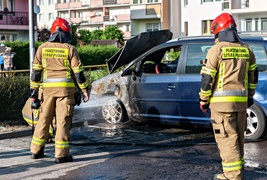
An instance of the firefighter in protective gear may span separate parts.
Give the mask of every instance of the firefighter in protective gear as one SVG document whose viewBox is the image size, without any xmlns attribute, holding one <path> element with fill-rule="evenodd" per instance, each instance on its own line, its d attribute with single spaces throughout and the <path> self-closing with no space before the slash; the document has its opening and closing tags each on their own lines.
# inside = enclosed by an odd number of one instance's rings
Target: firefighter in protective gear
<svg viewBox="0 0 267 180">
<path fill-rule="evenodd" d="M 36 159 L 44 157 L 44 148 L 49 136 L 49 127 L 54 116 L 56 120 L 55 151 L 55 163 L 71 162 L 73 158 L 69 153 L 69 146 L 70 132 L 74 110 L 75 101 L 74 94 L 76 91 L 75 80 L 83 93 L 83 101 L 86 102 L 89 100 L 88 88 L 88 84 L 84 75 L 81 61 L 77 51 L 74 46 L 70 45 L 71 41 L 71 28 L 69 22 L 62 18 L 57 18 L 53 23 L 51 29 L 51 34 L 48 41 L 40 46 L 37 51 L 32 66 L 32 71 L 30 79 L 30 85 L 31 87 L 29 97 L 34 101 L 37 97 L 39 87 L 42 83 L 43 95 L 43 100 L 37 125 L 36 125 L 32 139 L 31 148 L 32 158 Z"/>
<path fill-rule="evenodd" d="M 247 44 L 243 43 L 237 33 L 235 20 L 231 14 L 223 13 L 216 17 L 211 26 L 211 31 L 215 36 L 215 45 L 211 47 L 207 54 L 205 61 L 201 70 L 202 80 L 201 79 L 200 100 L 200 108 L 205 114 L 210 107 L 211 113 L 211 118 L 213 130 L 216 142 L 220 151 L 222 162 L 223 173 L 214 175 L 214 179 L 220 179 L 241 180 L 244 161 L 244 134 L 246 126 L 246 109 L 253 104 L 253 97 L 258 80 L 258 72 L 254 54 L 252 50 Z"/>
</svg>

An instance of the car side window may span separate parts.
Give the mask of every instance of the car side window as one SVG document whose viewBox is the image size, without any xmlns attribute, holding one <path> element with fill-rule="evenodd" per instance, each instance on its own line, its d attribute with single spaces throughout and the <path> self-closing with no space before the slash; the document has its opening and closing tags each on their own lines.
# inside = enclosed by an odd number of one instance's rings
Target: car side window
<svg viewBox="0 0 267 180">
<path fill-rule="evenodd" d="M 258 68 L 259 71 L 266 71 L 267 69 L 267 61 L 266 52 L 264 46 L 261 45 L 249 44 L 253 51 L 256 59 L 256 61 Z"/>
<path fill-rule="evenodd" d="M 214 44 L 188 44 L 186 60 L 186 66 L 185 73 L 188 74 L 199 74 L 202 67 L 201 61 L 205 59 L 208 49 Z"/>
</svg>

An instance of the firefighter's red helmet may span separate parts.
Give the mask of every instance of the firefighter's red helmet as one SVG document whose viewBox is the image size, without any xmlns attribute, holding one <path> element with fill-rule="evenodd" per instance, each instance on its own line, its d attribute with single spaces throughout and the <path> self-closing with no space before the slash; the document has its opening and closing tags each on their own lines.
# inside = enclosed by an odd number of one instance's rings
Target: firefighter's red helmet
<svg viewBox="0 0 267 180">
<path fill-rule="evenodd" d="M 223 13 L 221 14 L 214 19 L 211 25 L 211 32 L 215 35 L 217 35 L 220 31 L 228 29 L 236 29 L 236 23 L 232 15 L 228 13 Z"/>
<path fill-rule="evenodd" d="M 57 18 L 53 23 L 51 29 L 51 34 L 52 34 L 58 30 L 58 26 L 59 27 L 64 31 L 70 33 L 71 33 L 71 28 L 70 23 L 66 20 L 62 18 Z"/>
</svg>

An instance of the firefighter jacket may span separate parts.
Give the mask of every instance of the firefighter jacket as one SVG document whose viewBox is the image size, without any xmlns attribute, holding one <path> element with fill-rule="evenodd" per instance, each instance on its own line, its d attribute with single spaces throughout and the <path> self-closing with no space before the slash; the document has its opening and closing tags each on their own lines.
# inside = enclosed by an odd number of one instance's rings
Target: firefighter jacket
<svg viewBox="0 0 267 180">
<path fill-rule="evenodd" d="M 66 43 L 52 42 L 46 42 L 39 47 L 36 53 L 32 67 L 32 71 L 30 84 L 31 88 L 38 89 L 42 83 L 43 93 L 49 96 L 56 97 L 61 97 L 68 96 L 75 93 L 75 80 L 79 87 L 83 92 L 88 90 L 88 84 L 84 75 L 83 70 L 82 64 L 79 57 L 78 53 L 74 46 Z"/>
<path fill-rule="evenodd" d="M 258 72 L 254 54 L 252 50 L 249 46 L 242 42 L 220 42 L 216 38 L 215 45 L 210 48 L 207 54 L 206 59 L 201 70 L 202 79 L 201 81 L 200 100 L 200 104 L 205 105 L 210 104 L 210 108 L 222 112 L 239 112 L 243 111 L 247 108 L 247 104 L 248 98 L 253 98 L 258 80 Z"/>
</svg>

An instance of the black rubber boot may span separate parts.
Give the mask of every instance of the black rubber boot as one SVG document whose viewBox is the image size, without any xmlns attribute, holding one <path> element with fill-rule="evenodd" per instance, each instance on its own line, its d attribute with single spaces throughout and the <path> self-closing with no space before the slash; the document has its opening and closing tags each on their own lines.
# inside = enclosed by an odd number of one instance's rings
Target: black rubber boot
<svg viewBox="0 0 267 180">
<path fill-rule="evenodd" d="M 55 159 L 55 163 L 62 163 L 69 162 L 73 161 L 73 159 L 72 155 L 69 155 L 65 157 L 57 158 Z"/>
<path fill-rule="evenodd" d="M 33 159 L 37 159 L 45 157 L 44 156 L 44 148 L 43 146 L 37 154 L 32 153 L 31 158 Z"/>
</svg>

